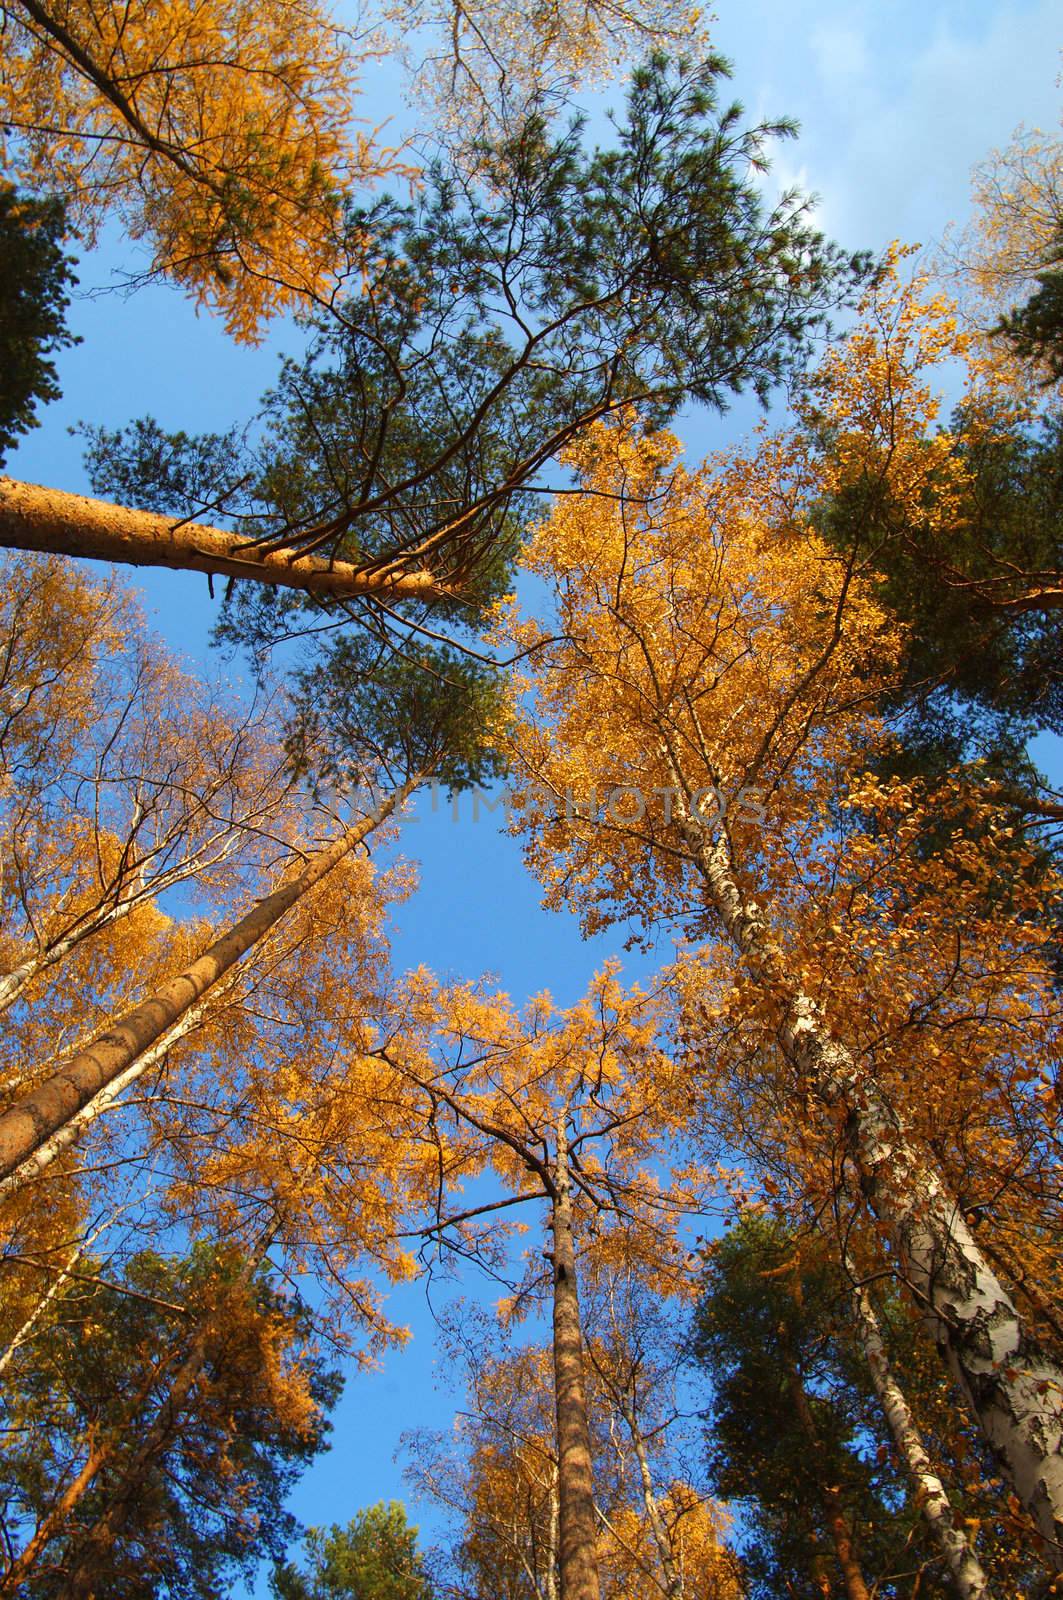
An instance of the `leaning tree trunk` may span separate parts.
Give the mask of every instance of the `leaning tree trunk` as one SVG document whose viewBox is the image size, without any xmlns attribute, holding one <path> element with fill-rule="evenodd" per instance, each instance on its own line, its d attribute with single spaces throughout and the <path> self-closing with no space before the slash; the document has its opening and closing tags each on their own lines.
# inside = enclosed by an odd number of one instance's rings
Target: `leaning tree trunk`
<svg viewBox="0 0 1063 1600">
<path fill-rule="evenodd" d="M 931 1334 L 970 1403 L 973 1414 L 1044 1539 L 1046 1561 L 1063 1570 L 1063 1370 L 1041 1351 L 974 1239 L 960 1209 L 872 1077 L 830 1032 L 815 1001 L 800 990 L 758 904 L 739 885 L 724 832 L 715 835 L 692 818 L 688 799 L 679 798 L 676 819 L 705 885 L 708 899 L 753 977 L 771 987 L 783 1011 L 777 1037 L 792 1072 L 827 1106 L 847 1114 L 861 1183 L 871 1208 L 887 1230 Z M 681 797 L 687 794 L 678 765 L 666 751 Z"/>
<path fill-rule="evenodd" d="M 408 572 L 360 568 L 347 562 L 325 560 L 285 548 L 260 551 L 235 533 L 155 513 L 121 507 L 104 501 L 0 477 L 0 548 L 11 548 L 143 566 L 155 566 L 251 580 L 274 586 L 296 589 L 324 599 L 376 596 L 386 600 L 438 598 L 448 592 L 428 571 Z"/>
<path fill-rule="evenodd" d="M 261 900 L 202 955 L 90 1045 L 66 1060 L 49 1078 L 0 1117 L 0 1182 L 30 1169 L 23 1166 L 49 1140 L 167 1033 L 306 893 L 352 851 L 387 816 L 399 806 L 420 780 L 412 779 L 380 803 L 375 813 L 349 828 L 327 848 L 315 854 L 277 889 Z"/>
<path fill-rule="evenodd" d="M 877 1318 L 865 1285 L 854 1285 L 853 1302 L 857 1331 L 869 1365 L 872 1381 L 896 1447 L 915 1490 L 916 1501 L 961 1600 L 991 1600 L 991 1592 L 984 1569 L 962 1532 L 954 1523 L 952 1507 L 940 1478 L 935 1471 L 904 1395 L 894 1375 Z"/>
<path fill-rule="evenodd" d="M 553 1345 L 559 1490 L 559 1567 L 561 1600 L 601 1600 L 597 1558 L 593 1474 L 573 1231 L 567 1139 L 567 1106 L 559 1118 L 552 1202 L 553 1265 Z"/>
<path fill-rule="evenodd" d="M 173 1047 L 197 1028 L 206 1009 L 206 1002 L 190 1009 L 149 1048 L 139 1054 L 130 1066 L 113 1079 L 80 1110 L 47 1139 L 7 1178 L 0 1181 L 0 1201 L 40 1177 L 55 1160 L 75 1144 L 90 1125 L 101 1115 L 113 1109 L 126 1089 L 162 1062 Z"/>
</svg>

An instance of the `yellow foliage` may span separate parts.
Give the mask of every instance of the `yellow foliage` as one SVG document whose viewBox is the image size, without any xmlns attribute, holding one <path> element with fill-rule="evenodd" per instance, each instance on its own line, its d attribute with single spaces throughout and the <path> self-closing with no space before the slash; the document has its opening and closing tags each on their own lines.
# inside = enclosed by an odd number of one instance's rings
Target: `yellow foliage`
<svg viewBox="0 0 1063 1600">
<path fill-rule="evenodd" d="M 62 194 L 75 224 L 91 239 L 106 214 L 116 213 L 131 236 L 149 245 L 153 271 L 175 278 L 203 304 L 220 310 L 236 338 L 254 342 L 265 317 L 327 291 L 340 262 L 338 228 L 343 190 L 400 169 L 396 155 L 350 129 L 358 61 L 343 31 L 311 0 L 166 0 L 152 7 L 72 6 L 61 0 L 7 0 L 3 7 L 4 60 L 0 78 L 0 122 L 6 130 L 6 159 L 15 177 Z"/>
</svg>

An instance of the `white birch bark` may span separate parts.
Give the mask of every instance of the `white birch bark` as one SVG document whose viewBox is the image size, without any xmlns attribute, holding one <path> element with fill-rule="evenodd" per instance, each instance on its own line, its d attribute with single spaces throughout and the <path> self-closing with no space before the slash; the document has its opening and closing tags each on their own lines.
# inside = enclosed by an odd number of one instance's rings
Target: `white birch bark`
<svg viewBox="0 0 1063 1600">
<path fill-rule="evenodd" d="M 771 984 L 784 1006 L 778 1037 L 784 1056 L 797 1077 L 809 1085 L 823 1103 L 847 1111 L 854 1155 L 867 1201 L 887 1229 L 907 1281 L 921 1309 L 929 1331 L 968 1400 L 981 1429 L 1043 1537 L 1045 1561 L 1063 1571 L 1063 1370 L 1039 1349 L 1008 1294 L 979 1249 L 957 1205 L 873 1079 L 829 1031 L 814 1000 L 794 983 L 762 909 L 739 885 L 726 836 L 694 821 L 679 765 L 664 748 L 677 786 L 676 821 L 705 884 L 707 897 L 753 977 Z"/>
<path fill-rule="evenodd" d="M 941 1480 L 936 1473 L 904 1395 L 894 1375 L 878 1322 L 865 1285 L 854 1285 L 853 1300 L 857 1329 L 870 1369 L 873 1384 L 899 1454 L 915 1490 L 915 1499 L 946 1565 L 960 1600 L 991 1600 L 991 1590 L 983 1567 L 961 1530 L 955 1525 L 952 1506 Z"/>
</svg>

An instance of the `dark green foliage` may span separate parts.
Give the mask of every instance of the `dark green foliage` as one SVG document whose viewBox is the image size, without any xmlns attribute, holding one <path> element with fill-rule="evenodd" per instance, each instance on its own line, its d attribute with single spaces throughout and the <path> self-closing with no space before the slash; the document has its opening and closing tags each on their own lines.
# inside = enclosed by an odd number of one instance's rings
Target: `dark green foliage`
<svg viewBox="0 0 1063 1600">
<path fill-rule="evenodd" d="M 741 131 L 738 108 L 718 104 L 725 64 L 716 58 L 695 67 L 657 58 L 635 76 L 614 150 L 588 151 L 579 122 L 560 134 L 543 115 L 531 114 L 503 142 L 479 148 L 458 168 L 432 168 L 414 205 L 387 198 L 346 218 L 351 289 L 311 320 L 308 357 L 288 364 L 266 404 L 261 437 L 252 449 L 233 436 L 202 439 L 165 435 L 152 424 L 95 436 L 89 460 L 96 487 L 188 516 L 214 505 L 252 535 L 382 568 L 395 561 L 430 570 L 456 597 L 400 607 L 407 620 L 474 624 L 483 604 L 498 594 L 544 469 L 583 425 L 632 402 L 651 423 L 661 423 L 691 397 L 718 408 L 747 385 L 763 396 L 801 363 L 811 335 L 868 264 L 845 258 L 808 226 L 805 205 L 791 194 L 768 213 L 754 181 L 768 137 L 793 131 L 785 123 Z M 251 590 L 227 613 L 227 636 L 257 645 L 300 628 L 306 600 Z M 381 615 L 379 606 L 344 606 L 340 621 Z"/>
<path fill-rule="evenodd" d="M 711 1384 L 713 1397 L 706 1440 L 713 1494 L 737 1503 L 748 1535 L 741 1548 L 751 1600 L 773 1600 L 784 1593 L 798 1600 L 819 1600 L 821 1572 L 829 1574 L 833 1592 L 842 1592 L 825 1508 L 824 1488 L 837 1485 L 858 1560 L 870 1587 L 882 1596 L 908 1596 L 921 1568 L 920 1596 L 946 1595 L 949 1588 L 933 1576 L 916 1512 L 909 1507 L 860 1351 L 850 1343 L 845 1280 L 820 1249 L 806 1242 L 799 1257 L 793 1237 L 767 1220 L 751 1216 L 715 1247 L 694 1321 L 692 1352 Z M 805 1394 L 815 1438 L 800 1421 L 795 1385 Z"/>
<path fill-rule="evenodd" d="M 0 179 L 0 467 L 20 435 L 39 424 L 35 414 L 36 404 L 56 399 L 60 393 L 54 364 L 48 357 L 57 350 L 78 342 L 66 329 L 65 314 L 69 301 L 67 290 L 76 281 L 71 274 L 72 259 L 63 253 L 64 215 L 59 200 L 32 198 Z"/>
<path fill-rule="evenodd" d="M 481 146 L 460 167 L 433 167 L 413 205 L 387 198 L 347 216 L 350 289 L 309 320 L 309 353 L 285 364 L 255 436 L 166 434 L 149 419 L 121 432 L 93 432 L 88 460 L 94 487 L 150 509 L 227 520 L 251 539 L 339 557 L 375 571 L 429 570 L 437 587 L 432 599 L 320 601 L 255 583 L 229 583 L 218 638 L 259 658 L 279 640 L 302 640 L 291 748 L 297 762 L 321 782 L 372 768 L 404 776 L 428 766 L 451 788 L 498 774 L 486 743 L 494 691 L 488 670 L 451 647 L 479 627 L 485 608 L 505 591 L 522 530 L 562 448 L 587 424 L 631 403 L 648 423 L 660 424 L 692 396 L 718 409 L 747 385 L 763 397 L 798 366 L 827 312 L 868 269 L 864 258 L 845 258 L 808 226 L 805 204 L 791 194 L 766 211 L 755 180 L 767 138 L 793 131 L 784 123 L 742 131 L 737 107 L 720 107 L 723 61 L 672 65 L 660 56 L 635 76 L 613 150 L 587 150 L 578 121 L 560 134 L 543 115 L 531 114 L 501 143 Z"/>
<path fill-rule="evenodd" d="M 347 1526 L 308 1530 L 306 1541 L 307 1571 L 288 1563 L 276 1569 L 271 1585 L 277 1600 L 432 1600 L 432 1587 L 424 1571 L 422 1559 L 417 1550 L 417 1529 L 409 1524 L 402 1503 L 392 1501 L 361 1510 Z"/>
<path fill-rule="evenodd" d="M 265 1559 L 279 1559 L 297 1527 L 282 1502 L 303 1470 L 326 1446 L 326 1411 L 338 1397 L 339 1379 L 308 1346 L 313 1330 L 305 1307 L 274 1287 L 262 1267 L 213 1328 L 206 1365 L 184 1410 L 170 1417 L 165 1437 L 145 1467 L 95 1592 L 112 1600 L 214 1600 Z M 157 1416 L 165 1416 L 172 1374 L 202 1318 L 224 1302 L 244 1263 L 236 1250 L 205 1246 L 174 1262 L 146 1250 L 131 1259 L 118 1287 L 105 1286 L 84 1259 L 45 1327 L 23 1349 L 5 1378 L 3 1451 L 0 1455 L 6 1533 L 16 1548 L 70 1480 L 90 1443 L 118 1437 L 120 1449 L 76 1508 L 21 1591 L 34 1600 L 59 1600 L 88 1533 L 122 1480 L 125 1463 Z M 298 1425 L 274 1405 L 273 1332 L 279 1321 L 288 1357 L 297 1357 L 308 1376 L 312 1407 Z"/>
<path fill-rule="evenodd" d="M 952 418 L 957 454 L 971 475 L 971 489 L 945 533 L 929 520 L 921 525 L 899 512 L 878 480 L 856 482 L 844 496 L 818 509 L 817 523 L 824 536 L 877 576 L 883 602 L 910 627 L 903 677 L 890 706 L 908 748 L 910 768 L 933 774 L 961 760 L 986 756 L 1004 772 L 1021 765 L 1026 739 L 1039 728 L 1063 732 L 1063 611 L 1015 604 L 1017 598 L 1063 567 L 1063 422 L 1050 418 L 1036 428 L 964 435 L 965 417 L 961 410 Z"/>
<path fill-rule="evenodd" d="M 1063 239 L 1058 237 L 1042 271 L 1037 274 L 1038 287 L 1025 303 L 1004 317 L 996 330 L 1011 346 L 1020 359 L 1026 362 L 1035 362 L 1044 369 L 1043 384 L 1047 387 L 1063 379 Z"/>
<path fill-rule="evenodd" d="M 906 624 L 906 646 L 896 684 L 881 704 L 898 740 L 875 764 L 883 774 L 926 781 L 932 794 L 940 780 L 965 769 L 974 792 L 992 790 L 997 850 L 1011 836 L 1017 855 L 1038 844 L 1032 867 L 1025 859 L 1014 869 L 1005 861 L 992 892 L 1002 905 L 1009 901 L 1013 871 L 1040 881 L 1058 859 L 1059 824 L 1038 808 L 1045 782 L 1028 754 L 1029 741 L 1039 732 L 1063 733 L 1063 608 L 1025 602 L 1041 588 L 1058 588 L 1063 567 L 1063 420 L 1052 416 L 1031 427 L 967 428 L 968 418 L 960 408 L 951 419 L 956 455 L 969 473 L 969 488 L 944 530 L 930 513 L 922 523 L 894 504 L 881 478 L 862 477 L 836 498 L 815 508 L 817 530 L 875 581 L 882 603 Z M 947 847 L 957 831 L 975 839 L 985 837 L 986 817 L 950 800 L 921 846 L 929 854 Z M 1054 895 L 1046 903 L 1045 918 L 1056 928 L 1060 910 Z"/>
<path fill-rule="evenodd" d="M 296 675 L 296 700 L 299 710 L 289 736 L 289 750 L 296 768 L 320 787 L 333 781 L 345 786 L 382 781 L 397 786 L 410 777 L 432 778 L 453 793 L 500 777 L 504 768 L 493 747 L 501 681 L 497 671 L 453 650 L 432 648 L 419 640 L 401 651 L 386 647 L 361 634 L 349 634 L 335 639 L 319 660 Z"/>
</svg>

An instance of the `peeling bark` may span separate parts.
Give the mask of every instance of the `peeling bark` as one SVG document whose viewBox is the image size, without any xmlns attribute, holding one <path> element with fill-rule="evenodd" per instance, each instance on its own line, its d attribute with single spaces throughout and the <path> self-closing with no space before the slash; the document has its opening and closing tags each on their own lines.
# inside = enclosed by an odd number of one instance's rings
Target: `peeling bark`
<svg viewBox="0 0 1063 1600">
<path fill-rule="evenodd" d="M 853 1296 L 856 1326 L 870 1369 L 872 1381 L 896 1447 L 913 1486 L 916 1502 L 939 1550 L 960 1600 L 991 1600 L 991 1591 L 984 1569 L 962 1532 L 955 1526 L 952 1506 L 942 1483 L 933 1466 L 904 1395 L 894 1375 L 875 1313 L 865 1286 L 856 1285 Z"/>
<path fill-rule="evenodd" d="M 844 1110 L 849 1121 L 853 1154 L 867 1201 L 884 1226 L 931 1335 L 964 1393 L 986 1438 L 1044 1539 L 1044 1559 L 1056 1570 L 1063 1570 L 1063 1369 L 1041 1350 L 973 1237 L 958 1206 L 874 1080 L 827 1028 L 817 1005 L 793 981 L 761 907 L 739 886 L 725 834 L 715 835 L 693 820 L 688 804 L 681 803 L 677 820 L 711 903 L 752 976 L 770 986 L 781 1002 L 778 1042 L 796 1078 L 829 1107 Z M 678 785 L 682 786 L 678 766 L 666 752 Z"/>
</svg>

